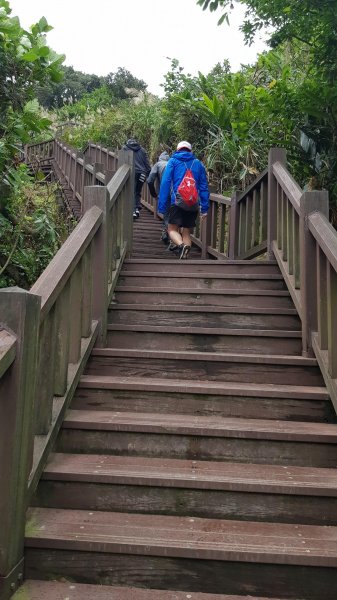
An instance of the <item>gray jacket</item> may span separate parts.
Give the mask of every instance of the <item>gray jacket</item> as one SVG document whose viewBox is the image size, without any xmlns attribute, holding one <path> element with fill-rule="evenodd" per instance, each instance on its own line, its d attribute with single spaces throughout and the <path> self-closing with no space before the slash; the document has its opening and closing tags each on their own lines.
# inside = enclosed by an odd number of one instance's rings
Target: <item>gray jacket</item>
<svg viewBox="0 0 337 600">
<path fill-rule="evenodd" d="M 159 159 L 152 168 L 148 177 L 147 180 L 148 185 L 151 196 L 155 198 L 158 197 L 158 192 L 155 184 L 160 185 L 161 178 L 168 161 L 170 158 L 169 154 L 165 151 L 159 155 Z"/>
</svg>

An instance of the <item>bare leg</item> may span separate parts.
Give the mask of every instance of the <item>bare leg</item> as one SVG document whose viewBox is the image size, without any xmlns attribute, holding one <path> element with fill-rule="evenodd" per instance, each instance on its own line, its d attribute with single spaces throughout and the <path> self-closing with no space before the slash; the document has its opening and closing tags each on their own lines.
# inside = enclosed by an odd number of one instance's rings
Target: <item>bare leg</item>
<svg viewBox="0 0 337 600">
<path fill-rule="evenodd" d="M 173 224 L 169 224 L 168 227 L 168 232 L 170 239 L 175 245 L 180 246 L 183 242 L 183 238 L 179 230 L 180 229 L 178 225 Z"/>
<path fill-rule="evenodd" d="M 185 227 L 185 228 L 182 229 L 182 238 L 184 245 L 191 246 L 192 243 L 191 238 L 191 231 L 190 229 Z"/>
</svg>

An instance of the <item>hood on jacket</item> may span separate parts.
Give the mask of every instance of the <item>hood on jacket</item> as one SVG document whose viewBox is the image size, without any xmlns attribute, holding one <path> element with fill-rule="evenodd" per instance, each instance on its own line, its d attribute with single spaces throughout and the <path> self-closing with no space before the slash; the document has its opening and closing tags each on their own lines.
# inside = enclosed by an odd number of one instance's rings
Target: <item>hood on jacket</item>
<svg viewBox="0 0 337 600">
<path fill-rule="evenodd" d="M 165 151 L 161 153 L 159 157 L 159 161 L 168 161 L 170 158 L 169 154 Z"/>
<path fill-rule="evenodd" d="M 139 150 L 141 146 L 140 145 L 135 139 L 131 138 L 128 140 L 127 141 L 126 146 L 133 151 L 137 151 Z"/>
<path fill-rule="evenodd" d="M 171 156 L 175 159 L 184 162 L 188 162 L 195 159 L 196 158 L 194 154 L 192 152 L 183 150 L 184 151 L 177 151 Z"/>
</svg>

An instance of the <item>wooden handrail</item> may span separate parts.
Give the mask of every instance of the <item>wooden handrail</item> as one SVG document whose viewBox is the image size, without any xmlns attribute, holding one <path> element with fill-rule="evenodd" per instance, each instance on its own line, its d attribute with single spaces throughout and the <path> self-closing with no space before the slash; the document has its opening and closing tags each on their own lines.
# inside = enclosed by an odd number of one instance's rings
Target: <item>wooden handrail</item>
<svg viewBox="0 0 337 600">
<path fill-rule="evenodd" d="M 34 294 L 41 296 L 41 324 L 54 304 L 56 299 L 66 284 L 69 278 L 91 242 L 102 221 L 102 212 L 96 207 L 92 207 L 84 216 L 69 237 L 63 244 L 58 252 L 32 287 L 30 291 Z"/>
<path fill-rule="evenodd" d="M 0 332 L 0 379 L 11 365 L 15 359 L 16 353 L 16 349 L 17 337 L 5 329 L 1 329 Z"/>
<path fill-rule="evenodd" d="M 130 167 L 126 164 L 121 167 L 110 181 L 107 186 L 108 191 L 110 196 L 110 207 L 111 209 L 126 183 L 130 175 Z"/>
<path fill-rule="evenodd" d="M 297 213 L 299 214 L 300 208 L 300 200 L 302 193 L 302 191 L 300 187 L 287 170 L 280 162 L 273 163 L 273 172 L 276 179 L 285 193 L 288 199 L 294 207 Z"/>
<path fill-rule="evenodd" d="M 319 246 L 328 260 L 333 269 L 337 272 L 337 233 L 336 231 L 325 216 L 319 212 L 314 212 L 309 215 L 308 219 L 309 229 Z"/>
</svg>

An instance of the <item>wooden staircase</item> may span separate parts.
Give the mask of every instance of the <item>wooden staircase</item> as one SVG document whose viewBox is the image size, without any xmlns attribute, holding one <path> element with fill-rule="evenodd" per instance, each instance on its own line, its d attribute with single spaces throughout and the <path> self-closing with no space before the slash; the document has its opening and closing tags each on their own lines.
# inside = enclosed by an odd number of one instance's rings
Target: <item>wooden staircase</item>
<svg viewBox="0 0 337 600">
<path fill-rule="evenodd" d="M 300 321 L 276 263 L 259 261 L 202 261 L 196 248 L 190 260 L 180 261 L 169 255 L 160 239 L 160 223 L 144 213 L 134 227 L 134 257 L 125 261 L 109 312 L 107 348 L 94 348 L 28 513 L 25 560 L 27 581 L 14 598 L 87 600 L 249 600 L 335 600 L 337 588 L 337 439 L 336 416 L 315 359 L 301 357 Z"/>
</svg>

